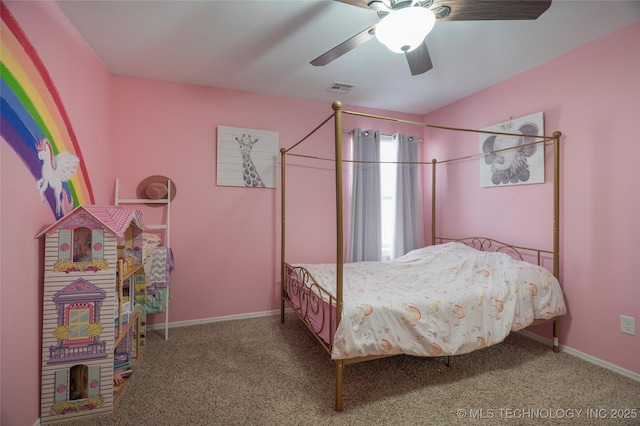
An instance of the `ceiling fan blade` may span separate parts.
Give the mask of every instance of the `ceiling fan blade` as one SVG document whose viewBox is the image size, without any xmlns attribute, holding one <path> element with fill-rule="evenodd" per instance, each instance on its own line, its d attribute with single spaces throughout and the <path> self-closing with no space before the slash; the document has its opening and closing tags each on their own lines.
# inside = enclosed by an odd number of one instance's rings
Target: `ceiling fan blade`
<svg viewBox="0 0 640 426">
<path fill-rule="evenodd" d="M 552 0 L 440 0 L 434 2 L 432 8 L 438 17 L 437 10 L 441 8 L 449 8 L 449 15 L 439 18 L 440 21 L 459 21 L 482 20 L 532 20 L 536 19 L 550 7 Z"/>
<path fill-rule="evenodd" d="M 348 39 L 325 53 L 310 62 L 313 66 L 324 66 L 357 47 L 374 37 L 374 31 L 377 24 L 374 24 Z"/>
<path fill-rule="evenodd" d="M 369 9 L 368 2 L 369 4 L 370 0 L 335 0 L 335 1 L 362 8 Z"/>
<path fill-rule="evenodd" d="M 425 39 L 422 44 L 412 51 L 405 53 L 411 72 L 412 76 L 422 74 L 428 71 L 433 68 L 433 66 Z"/>
</svg>

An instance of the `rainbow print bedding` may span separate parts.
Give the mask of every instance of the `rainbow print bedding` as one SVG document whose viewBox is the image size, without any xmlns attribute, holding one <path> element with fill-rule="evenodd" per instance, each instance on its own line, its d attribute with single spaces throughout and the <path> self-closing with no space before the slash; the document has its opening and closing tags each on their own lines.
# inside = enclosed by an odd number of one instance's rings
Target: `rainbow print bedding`
<svg viewBox="0 0 640 426">
<path fill-rule="evenodd" d="M 510 332 L 519 330 L 529 325 L 536 319 L 546 319 L 566 314 L 566 309 L 562 291 L 556 278 L 543 267 L 517 260 L 504 253 L 479 251 L 457 241 L 415 250 L 390 262 L 361 262 L 344 264 L 342 317 L 334 336 L 332 359 L 345 359 L 373 355 L 392 355 L 401 353 L 418 356 L 437 356 L 462 354 L 501 342 Z M 320 285 L 335 293 L 335 264 L 296 264 L 307 270 Z"/>
</svg>

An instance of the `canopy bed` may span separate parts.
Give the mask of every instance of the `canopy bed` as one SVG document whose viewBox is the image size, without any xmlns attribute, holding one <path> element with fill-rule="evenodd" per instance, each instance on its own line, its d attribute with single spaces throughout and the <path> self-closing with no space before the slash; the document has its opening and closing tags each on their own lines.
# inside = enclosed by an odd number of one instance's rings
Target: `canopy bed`
<svg viewBox="0 0 640 426">
<path fill-rule="evenodd" d="M 452 355 L 463 354 L 501 342 L 509 332 L 545 322 L 553 322 L 553 351 L 558 351 L 558 317 L 566 313 L 562 291 L 558 283 L 559 269 L 559 146 L 560 132 L 535 138 L 531 144 L 553 143 L 553 250 L 522 247 L 486 237 L 455 238 L 436 236 L 436 169 L 438 164 L 458 160 L 462 158 L 424 163 L 432 166 L 432 238 L 430 246 L 414 250 L 392 261 L 345 263 L 343 236 L 343 171 L 342 114 L 435 128 L 447 131 L 485 133 L 507 136 L 523 136 L 515 134 L 445 127 L 343 110 L 341 102 L 333 102 L 334 113 L 301 140 L 287 149 L 281 148 L 281 322 L 285 321 L 285 309 L 288 305 L 300 318 L 330 355 L 335 364 L 335 411 L 342 411 L 342 378 L 344 365 L 399 354 L 430 357 L 447 356 L 448 365 Z M 337 238 L 335 264 L 287 263 L 286 240 L 286 184 L 287 156 L 310 157 L 306 155 L 291 152 L 333 119 L 335 130 L 335 171 Z M 542 259 L 551 257 L 553 264 L 552 274 L 542 266 Z"/>
</svg>

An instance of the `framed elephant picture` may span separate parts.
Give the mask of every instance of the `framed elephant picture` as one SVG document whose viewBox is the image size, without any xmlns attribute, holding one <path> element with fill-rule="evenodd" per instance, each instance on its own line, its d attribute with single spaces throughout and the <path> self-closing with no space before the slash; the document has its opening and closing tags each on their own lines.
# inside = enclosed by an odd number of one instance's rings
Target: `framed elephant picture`
<svg viewBox="0 0 640 426">
<path fill-rule="evenodd" d="M 544 183 L 544 143 L 542 137 L 544 133 L 543 113 L 540 112 L 481 129 L 486 131 L 515 134 L 513 136 L 484 133 L 480 134 L 480 187 L 492 187 L 527 184 Z"/>
</svg>

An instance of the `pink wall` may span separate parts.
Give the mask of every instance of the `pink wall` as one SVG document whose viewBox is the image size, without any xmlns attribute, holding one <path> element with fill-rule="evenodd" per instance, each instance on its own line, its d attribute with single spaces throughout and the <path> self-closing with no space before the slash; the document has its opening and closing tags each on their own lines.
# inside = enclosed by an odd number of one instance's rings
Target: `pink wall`
<svg viewBox="0 0 640 426">
<path fill-rule="evenodd" d="M 638 51 L 640 24 L 635 24 L 518 76 L 428 115 L 425 121 L 451 126 L 481 128 L 539 111 L 545 112 L 545 134 L 561 130 L 561 281 L 564 287 L 569 313 L 561 322 L 561 344 L 565 345 L 633 372 L 640 373 L 640 337 L 620 333 L 619 318 L 621 314 L 634 317 L 638 326 L 640 319 L 640 286 L 634 266 L 638 261 L 637 241 L 640 236 L 639 160 L 640 154 L 636 127 L 640 111 L 640 58 Z M 477 162 L 456 163 L 456 175 L 445 172 L 440 186 L 439 229 L 444 234 L 490 230 L 506 240 L 551 247 L 551 184 L 485 189 L 479 188 Z M 472 149 L 478 146 L 478 136 L 458 136 L 454 143 L 441 132 L 429 130 L 426 135 L 428 150 L 426 158 L 446 158 L 459 155 L 458 146 L 466 142 Z M 527 201 L 528 196 L 539 200 L 546 190 L 548 202 L 536 205 Z M 550 337 L 548 326 L 540 326 L 545 336 Z M 547 166 L 547 180 L 552 176 Z M 474 184 L 462 186 L 465 180 Z"/>
<path fill-rule="evenodd" d="M 0 423 L 4 425 L 32 425 L 39 417 L 42 280 L 41 260 L 44 246 L 33 237 L 56 219 L 49 206 L 41 204 L 34 180 L 18 156 L 4 141 L 0 144 L 1 182 L 1 278 L 0 282 L 1 302 L 1 357 Z M 96 202 L 105 204 L 111 183 L 109 94 L 110 76 L 100 62 L 53 2 L 6 2 L 8 7 L 34 46 L 47 69 L 59 93 L 80 145 L 95 195 Z"/>
<path fill-rule="evenodd" d="M 215 186 L 217 125 L 279 131 L 281 147 L 291 146 L 332 112 L 329 104 L 110 75 L 52 2 L 7 2 L 10 9 L 39 53 L 58 89 L 81 146 L 97 202 L 102 205 L 113 201 L 114 178 L 121 178 L 124 196 L 132 195 L 139 181 L 150 174 L 165 174 L 177 182 L 178 192 L 173 211 L 173 245 L 176 257 L 170 322 L 186 321 L 272 310 L 278 306 L 280 189 L 252 189 Z M 562 174 L 562 276 L 570 311 L 562 326 L 561 343 L 635 372 L 640 372 L 638 338 L 619 334 L 618 317 L 622 313 L 640 319 L 640 290 L 628 264 L 635 260 L 632 239 L 638 236 L 639 199 L 633 183 L 638 181 L 638 145 L 632 139 L 634 120 L 638 118 L 639 65 L 632 41 L 640 37 L 638 24 L 428 116 L 426 120 L 437 124 L 481 127 L 537 111 L 544 111 L 547 131 L 563 131 Z M 1 306 L 1 424 L 34 424 L 39 412 L 41 269 L 41 246 L 32 237 L 54 220 L 49 208 L 40 204 L 33 181 L 13 151 L 1 143 Z M 335 236 L 332 168 L 315 162 L 313 171 L 289 168 L 288 185 L 292 194 L 304 192 L 304 202 L 287 211 L 288 252 L 292 259 L 332 260 Z M 303 153 L 331 157 L 333 150 L 333 129 L 327 128 L 305 146 Z M 428 130 L 425 159 L 448 157 L 452 146 L 442 135 Z M 461 225 L 482 217 L 474 207 L 441 223 L 443 231 L 465 231 Z M 470 190 L 461 198 L 444 192 L 442 210 L 471 198 L 479 203 L 478 190 Z M 509 236 L 546 240 L 543 226 Z M 412 132 L 416 129 L 375 122 L 383 133 Z M 477 173 L 464 170 L 459 178 L 451 172 L 442 183 L 458 184 Z M 366 120 L 347 117 L 343 128 L 372 127 Z M 518 191 L 494 189 L 490 198 L 518 197 Z M 21 315 L 18 328 L 14 318 L 18 308 L 33 315 Z M 536 185 L 531 191 L 542 191 L 549 185 Z M 420 117 L 405 115 L 404 119 L 421 121 Z"/>
<path fill-rule="evenodd" d="M 172 206 L 172 244 L 176 265 L 171 277 L 173 298 L 170 303 L 170 322 L 196 320 L 231 315 L 269 311 L 279 308 L 280 256 L 280 189 L 266 189 L 216 186 L 217 125 L 274 131 L 279 133 L 280 146 L 287 148 L 295 144 L 333 112 L 330 104 L 181 84 L 115 76 L 113 80 L 113 143 L 114 175 L 120 179 L 123 197 L 133 197 L 137 184 L 147 175 L 160 174 L 172 178 L 177 184 L 177 195 Z M 330 162 L 304 160 L 291 158 L 287 170 L 287 199 L 302 198 L 304 202 L 291 203 L 287 215 L 287 251 L 289 260 L 334 261 L 336 236 L 334 190 L 334 168 Z M 331 122 L 294 152 L 328 158 L 334 157 L 333 126 Z M 343 128 L 365 127 L 373 123 L 351 116 L 344 119 Z M 383 132 L 392 132 L 392 125 L 377 122 Z M 160 322 L 165 318 L 150 316 L 149 323 Z M 293 166 L 303 163 L 314 167 L 301 169 Z M 406 120 L 417 120 L 417 115 L 403 115 Z M 150 219 L 155 212 L 148 211 L 144 214 Z"/>
</svg>

